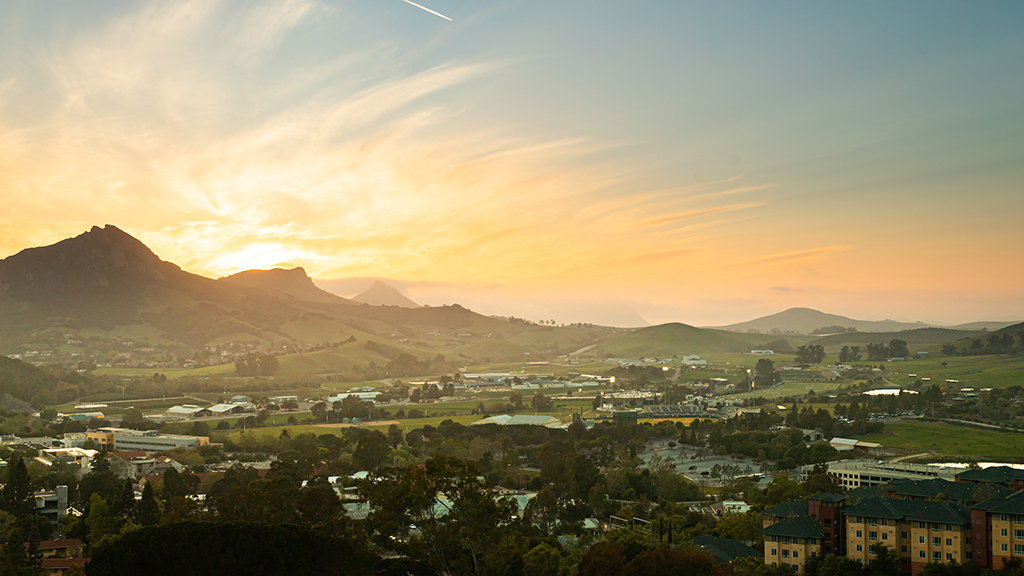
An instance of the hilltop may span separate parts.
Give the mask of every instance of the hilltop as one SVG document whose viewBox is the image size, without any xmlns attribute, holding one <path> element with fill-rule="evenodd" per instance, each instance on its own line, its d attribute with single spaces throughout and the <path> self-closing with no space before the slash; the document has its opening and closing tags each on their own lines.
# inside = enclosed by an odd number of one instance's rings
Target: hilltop
<svg viewBox="0 0 1024 576">
<path fill-rule="evenodd" d="M 730 352 L 746 352 L 775 338 L 767 335 L 753 334 L 737 334 L 719 330 L 700 328 L 680 323 L 670 323 L 644 328 L 614 336 L 597 345 L 587 353 L 597 356 L 609 356 L 632 358 L 648 355 L 659 357 L 676 355 L 721 353 Z"/>
<path fill-rule="evenodd" d="M 221 282 L 261 289 L 273 295 L 282 296 L 295 300 L 308 302 L 351 303 L 351 301 L 318 288 L 303 268 L 297 267 L 292 269 L 248 270 L 217 279 Z"/>
<path fill-rule="evenodd" d="M 399 291 L 393 287 L 378 280 L 373 283 L 369 289 L 352 298 L 352 301 L 357 302 L 380 306 L 396 306 L 406 308 L 418 308 L 421 306 L 405 296 Z"/>
</svg>

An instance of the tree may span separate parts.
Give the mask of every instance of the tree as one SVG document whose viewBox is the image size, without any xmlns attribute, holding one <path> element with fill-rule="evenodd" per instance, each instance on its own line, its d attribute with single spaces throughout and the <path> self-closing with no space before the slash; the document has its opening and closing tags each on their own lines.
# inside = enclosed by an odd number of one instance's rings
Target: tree
<svg viewBox="0 0 1024 576">
<path fill-rule="evenodd" d="M 907 342 L 899 339 L 892 339 L 889 344 L 889 356 L 893 358 L 906 358 L 910 356 L 910 353 L 907 344 Z"/>
<path fill-rule="evenodd" d="M 755 367 L 755 377 L 754 381 L 756 386 L 761 387 L 766 387 L 777 382 L 778 376 L 773 361 L 766 358 L 760 358 Z"/>
<path fill-rule="evenodd" d="M 445 575 L 460 574 L 486 575 L 499 572 L 523 553 L 515 536 L 516 505 L 509 500 L 497 498 L 486 483 L 478 479 L 480 472 L 478 464 L 446 456 L 436 456 L 427 460 L 423 467 L 401 469 L 393 468 L 378 472 L 361 485 L 372 510 L 369 520 L 382 540 L 392 544 L 399 541 L 390 537 L 408 537 L 410 525 L 414 525 L 421 531 L 404 546 L 428 559 L 437 572 Z"/>
<path fill-rule="evenodd" d="M 545 396 L 542 392 L 538 391 L 531 400 L 531 406 L 537 411 L 542 412 L 551 411 L 554 402 L 549 398 Z"/>
<path fill-rule="evenodd" d="M 797 361 L 804 364 L 817 364 L 821 363 L 825 356 L 825 352 L 823 347 L 819 345 L 808 345 L 797 347 Z"/>
<path fill-rule="evenodd" d="M 14 457 L 8 466 L 6 481 L 0 493 L 4 510 L 11 513 L 20 518 L 30 515 L 33 507 L 27 500 L 32 495 L 31 481 L 23 459 L 20 455 Z"/>
<path fill-rule="evenodd" d="M 146 482 L 138 505 L 137 516 L 138 523 L 143 526 L 151 526 L 159 523 L 160 515 L 159 504 L 154 495 L 152 483 Z"/>
</svg>

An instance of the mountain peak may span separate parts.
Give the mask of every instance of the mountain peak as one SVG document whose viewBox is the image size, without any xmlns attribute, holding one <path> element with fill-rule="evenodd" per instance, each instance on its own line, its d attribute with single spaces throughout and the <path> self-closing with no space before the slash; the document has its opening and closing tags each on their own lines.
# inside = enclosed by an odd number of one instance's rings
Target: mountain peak
<svg viewBox="0 0 1024 576">
<path fill-rule="evenodd" d="M 283 294 L 300 301 L 321 302 L 348 302 L 348 300 L 322 290 L 316 287 L 302 266 L 289 269 L 277 268 L 266 270 L 247 270 L 228 276 L 219 278 L 218 281 L 233 284 L 256 288 L 272 293 Z"/>
<path fill-rule="evenodd" d="M 87 232 L 52 245 L 27 249 L 0 261 L 0 283 L 5 285 L 15 294 L 31 296 L 41 293 L 68 293 L 82 290 L 109 289 L 133 289 L 143 284 L 163 283 L 169 275 L 181 270 L 175 265 L 163 261 L 139 240 L 109 223 L 102 228 L 94 226 Z"/>
<path fill-rule="evenodd" d="M 352 298 L 353 301 L 372 305 L 383 306 L 396 306 L 406 308 L 418 308 L 421 306 L 405 296 L 398 290 L 380 280 L 376 280 L 367 290 Z"/>
</svg>

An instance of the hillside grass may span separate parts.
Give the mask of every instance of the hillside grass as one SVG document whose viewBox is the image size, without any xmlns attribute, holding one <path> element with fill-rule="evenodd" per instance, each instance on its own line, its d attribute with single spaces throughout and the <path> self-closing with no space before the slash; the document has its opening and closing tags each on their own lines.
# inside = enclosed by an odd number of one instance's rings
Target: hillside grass
<svg viewBox="0 0 1024 576">
<path fill-rule="evenodd" d="M 959 383 L 949 384 L 953 389 L 990 387 L 995 388 L 1003 388 L 1016 385 L 1024 386 L 1024 355 L 986 355 L 976 356 L 943 357 L 886 364 L 886 370 L 897 371 L 898 375 L 888 379 L 895 383 L 906 386 L 921 378 L 931 378 L 931 383 L 946 387 L 945 380 L 950 379 L 959 380 Z M 916 377 L 908 376 L 916 373 Z"/>
<path fill-rule="evenodd" d="M 886 448 L 906 450 L 916 453 L 930 452 L 929 460 L 963 461 L 1016 461 L 1024 457 L 1024 434 L 974 428 L 935 422 L 913 421 L 903 421 L 887 424 L 883 433 L 861 436 L 857 439 L 881 444 Z"/>
</svg>

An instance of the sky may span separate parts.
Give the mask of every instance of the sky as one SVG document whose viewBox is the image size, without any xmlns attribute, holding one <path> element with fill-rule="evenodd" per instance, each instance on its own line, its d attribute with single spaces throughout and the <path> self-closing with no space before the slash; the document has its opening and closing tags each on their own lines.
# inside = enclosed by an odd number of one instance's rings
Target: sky
<svg viewBox="0 0 1024 576">
<path fill-rule="evenodd" d="M 521 0 L 423 0 L 451 22 L 400 0 L 121 2 L 0 2 L 0 258 L 113 223 L 188 271 L 216 277 L 247 269 L 302 266 L 317 281 L 385 277 L 421 304 L 459 303 L 481 312 L 564 322 L 729 324 L 801 305 L 860 319 L 899 319 L 939 324 L 1024 318 L 1024 2 L 745 2 Z"/>
</svg>

